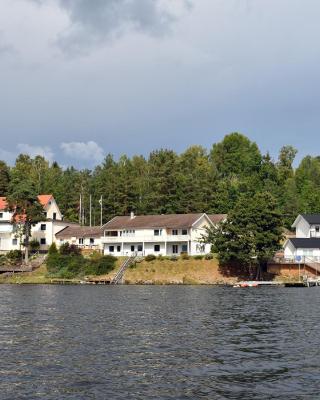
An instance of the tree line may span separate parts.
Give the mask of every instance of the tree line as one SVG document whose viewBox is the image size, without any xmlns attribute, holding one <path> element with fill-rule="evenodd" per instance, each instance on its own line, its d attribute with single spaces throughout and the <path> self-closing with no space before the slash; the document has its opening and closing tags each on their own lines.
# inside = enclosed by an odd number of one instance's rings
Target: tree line
<svg viewBox="0 0 320 400">
<path fill-rule="evenodd" d="M 31 157 L 24 154 L 19 155 L 14 166 L 8 166 L 4 161 L 0 161 L 0 196 L 11 196 L 21 183 L 35 193 L 53 193 L 66 220 L 79 221 L 79 198 L 81 193 L 86 212 L 85 223 L 89 224 L 89 199 L 91 194 L 93 207 L 93 222 L 98 226 L 100 222 L 100 211 L 99 198 L 103 199 L 103 218 L 104 222 L 116 215 L 125 215 L 133 211 L 137 214 L 189 213 L 196 212 L 219 213 L 230 213 L 242 198 L 253 199 L 257 193 L 268 193 L 274 201 L 275 205 L 283 217 L 285 226 L 290 226 L 297 214 L 304 212 L 320 212 L 320 157 L 305 156 L 296 169 L 292 166 L 298 151 L 291 146 L 284 146 L 280 151 L 277 159 L 273 160 L 269 154 L 263 154 L 256 144 L 240 133 L 230 133 L 220 142 L 215 144 L 208 150 L 200 146 L 190 146 L 182 155 L 168 149 L 153 150 L 147 157 L 140 155 L 130 157 L 123 155 L 117 160 L 110 154 L 106 155 L 104 161 L 92 170 L 85 169 L 79 170 L 73 167 L 63 168 L 56 162 L 50 163 L 41 156 Z"/>
</svg>

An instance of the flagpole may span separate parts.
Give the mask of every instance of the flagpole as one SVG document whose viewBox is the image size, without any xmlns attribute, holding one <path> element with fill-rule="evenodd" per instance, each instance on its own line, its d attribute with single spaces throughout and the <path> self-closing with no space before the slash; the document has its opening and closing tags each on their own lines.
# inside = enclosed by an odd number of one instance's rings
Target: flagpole
<svg viewBox="0 0 320 400">
<path fill-rule="evenodd" d="M 79 223 L 81 226 L 82 218 L 82 196 L 80 193 L 80 199 L 79 214 Z"/>
<path fill-rule="evenodd" d="M 100 214 L 100 223 L 102 227 L 103 224 L 103 208 L 102 204 L 103 202 L 103 198 L 102 195 L 99 202 L 101 207 Z"/>
<path fill-rule="evenodd" d="M 90 228 L 92 225 L 92 196 L 90 193 Z"/>
</svg>

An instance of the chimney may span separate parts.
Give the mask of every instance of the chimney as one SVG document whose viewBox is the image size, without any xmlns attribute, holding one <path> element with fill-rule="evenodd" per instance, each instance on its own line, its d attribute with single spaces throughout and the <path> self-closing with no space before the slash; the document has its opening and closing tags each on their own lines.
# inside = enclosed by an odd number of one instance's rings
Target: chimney
<svg viewBox="0 0 320 400">
<path fill-rule="evenodd" d="M 135 215 L 133 211 L 131 211 L 130 216 L 130 218 L 131 220 L 135 218 Z"/>
</svg>

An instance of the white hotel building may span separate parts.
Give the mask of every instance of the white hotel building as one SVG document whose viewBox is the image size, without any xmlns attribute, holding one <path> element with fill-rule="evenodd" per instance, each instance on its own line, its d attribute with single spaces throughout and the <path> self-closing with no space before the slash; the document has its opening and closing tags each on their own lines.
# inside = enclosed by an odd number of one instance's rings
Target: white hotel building
<svg viewBox="0 0 320 400">
<path fill-rule="evenodd" d="M 143 215 L 135 216 L 133 213 L 129 216 L 117 216 L 107 223 L 102 227 L 103 235 L 101 239 L 104 254 L 110 254 L 116 256 L 125 256 L 133 254 L 144 256 L 149 254 L 169 256 L 184 253 L 191 255 L 203 255 L 209 253 L 212 245 L 203 243 L 202 239 L 206 232 L 206 229 L 224 220 L 227 215 L 208 215 L 204 213 L 192 214 L 150 215 Z"/>
</svg>

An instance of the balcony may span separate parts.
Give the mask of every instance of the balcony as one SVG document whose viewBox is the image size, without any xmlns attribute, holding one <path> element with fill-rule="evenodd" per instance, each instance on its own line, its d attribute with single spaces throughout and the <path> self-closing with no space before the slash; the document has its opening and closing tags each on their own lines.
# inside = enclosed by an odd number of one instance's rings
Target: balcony
<svg viewBox="0 0 320 400">
<path fill-rule="evenodd" d="M 115 236 L 117 237 L 109 236 L 105 236 L 101 238 L 101 242 L 106 244 L 111 243 L 122 243 L 120 242 L 129 243 L 156 242 L 154 243 L 161 242 L 186 242 L 191 239 L 190 235 L 158 235 L 160 236 L 154 235 L 137 235 L 135 236 Z"/>
</svg>

